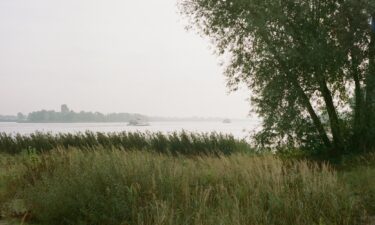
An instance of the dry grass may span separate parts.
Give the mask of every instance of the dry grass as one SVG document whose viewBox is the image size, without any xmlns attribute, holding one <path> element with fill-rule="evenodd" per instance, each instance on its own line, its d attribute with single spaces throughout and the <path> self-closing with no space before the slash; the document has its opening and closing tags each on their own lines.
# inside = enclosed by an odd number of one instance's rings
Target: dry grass
<svg viewBox="0 0 375 225">
<path fill-rule="evenodd" d="M 173 157 L 142 151 L 130 152 L 115 150 L 96 149 L 95 151 L 85 151 L 73 149 L 52 152 L 40 155 L 32 154 L 20 156 L 7 166 L 9 171 L 14 170 L 20 175 L 12 178 L 12 189 L 18 189 L 16 196 L 23 200 L 34 221 L 44 224 L 81 224 L 116 225 L 120 224 L 167 225 L 185 224 L 198 225 L 251 225 L 304 225 L 309 224 L 324 225 L 348 225 L 357 224 L 363 213 L 362 206 L 358 199 L 340 179 L 334 170 L 325 164 L 321 165 L 304 161 L 294 162 L 281 160 L 272 155 L 254 156 L 239 154 L 223 157 L 189 157 L 183 156 Z"/>
</svg>

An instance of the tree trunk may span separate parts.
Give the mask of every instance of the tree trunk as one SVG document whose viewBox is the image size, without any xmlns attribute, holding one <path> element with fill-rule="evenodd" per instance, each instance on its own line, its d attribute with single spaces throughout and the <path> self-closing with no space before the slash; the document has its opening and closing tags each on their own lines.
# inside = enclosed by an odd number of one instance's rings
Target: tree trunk
<svg viewBox="0 0 375 225">
<path fill-rule="evenodd" d="M 365 80 L 366 84 L 366 111 L 365 118 L 367 126 L 366 127 L 366 136 L 367 150 L 374 150 L 375 148 L 373 146 L 375 142 L 375 86 L 375 31 L 371 30 L 370 38 L 369 51 L 369 70 Z M 375 14 L 374 12 L 372 15 L 372 22 L 374 22 Z"/>
<path fill-rule="evenodd" d="M 365 127 L 364 118 L 364 97 L 362 89 L 360 82 L 359 71 L 359 64 L 357 59 L 356 58 L 354 51 L 351 51 L 352 59 L 351 65 L 352 69 L 352 76 L 354 81 L 355 87 L 355 96 L 354 117 L 353 132 L 352 143 L 354 150 L 359 151 L 357 150 L 362 150 L 365 146 L 364 139 L 365 141 L 364 134 Z"/>
<path fill-rule="evenodd" d="M 344 148 L 344 140 L 342 135 L 340 123 L 339 118 L 334 105 L 331 91 L 329 89 L 327 86 L 326 81 L 323 75 L 319 75 L 318 78 L 321 94 L 322 94 L 325 102 L 326 108 L 329 118 L 333 141 L 333 147 L 330 153 L 334 157 L 338 156 L 343 152 Z"/>
<path fill-rule="evenodd" d="M 332 145 L 330 140 L 324 127 L 320 119 L 314 109 L 310 101 L 310 99 L 305 92 L 300 84 L 296 75 L 289 75 L 291 78 L 291 82 L 298 94 L 303 105 L 307 110 L 320 137 L 322 141 L 327 148 L 327 149 L 331 149 Z M 282 68 L 281 68 L 285 73 L 287 71 L 283 61 L 281 58 L 276 56 Z"/>
<path fill-rule="evenodd" d="M 306 94 L 306 93 L 303 89 L 298 80 L 298 78 L 296 75 L 292 75 L 293 77 L 291 80 L 292 83 L 300 97 L 303 105 L 307 110 L 320 137 L 322 141 L 327 148 L 328 149 L 332 149 L 332 145 L 330 140 L 324 127 L 320 119 L 312 106 L 310 99 Z M 268 46 L 271 50 L 272 53 L 277 60 L 280 65 L 280 70 L 288 75 L 289 71 L 283 59 L 279 54 L 277 49 L 273 46 L 273 44 L 265 33 L 261 33 L 264 40 Z"/>
<path fill-rule="evenodd" d="M 300 85 L 299 85 L 297 80 L 295 80 L 294 85 L 295 85 L 300 97 L 301 97 L 302 104 L 305 106 L 308 111 L 310 116 L 313 121 L 315 127 L 318 132 L 320 137 L 327 149 L 329 149 L 332 147 L 330 139 L 329 140 L 328 136 L 320 119 L 316 113 L 312 106 L 309 98 L 306 94 L 305 92 Z"/>
<path fill-rule="evenodd" d="M 300 84 L 296 75 L 290 75 L 292 85 L 295 87 L 298 94 L 304 107 L 306 107 L 307 110 L 320 137 L 322 141 L 327 148 L 328 149 L 332 149 L 332 145 L 330 139 L 329 139 L 326 131 L 320 119 L 314 109 L 310 101 L 310 99 L 305 92 Z M 275 56 L 281 66 L 281 68 L 280 68 L 284 73 L 288 74 L 288 70 L 287 70 L 284 62 L 279 56 L 275 54 Z"/>
</svg>

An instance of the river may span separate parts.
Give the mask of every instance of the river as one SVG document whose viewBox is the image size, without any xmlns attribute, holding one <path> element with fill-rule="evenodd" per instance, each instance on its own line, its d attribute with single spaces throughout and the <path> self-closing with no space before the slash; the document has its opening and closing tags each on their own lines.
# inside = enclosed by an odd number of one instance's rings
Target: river
<svg viewBox="0 0 375 225">
<path fill-rule="evenodd" d="M 24 134 L 29 134 L 38 131 L 42 132 L 61 133 L 72 133 L 88 131 L 101 132 L 111 132 L 134 131 L 147 132 L 145 131 L 167 133 L 176 131 L 178 132 L 183 130 L 191 132 L 197 132 L 201 133 L 212 132 L 216 132 L 226 134 L 231 134 L 237 138 L 246 138 L 255 130 L 260 126 L 259 120 L 254 120 L 248 119 L 246 120 L 234 120 L 230 123 L 224 123 L 220 121 L 177 121 L 149 122 L 150 126 L 128 126 L 127 123 L 20 123 L 8 122 L 0 123 L 0 132 L 15 134 L 17 133 Z"/>
</svg>

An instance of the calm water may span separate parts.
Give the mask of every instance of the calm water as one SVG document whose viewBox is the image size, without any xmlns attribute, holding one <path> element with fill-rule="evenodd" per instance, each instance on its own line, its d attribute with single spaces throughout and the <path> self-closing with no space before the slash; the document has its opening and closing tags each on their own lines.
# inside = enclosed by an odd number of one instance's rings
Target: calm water
<svg viewBox="0 0 375 225">
<path fill-rule="evenodd" d="M 183 130 L 193 132 L 217 132 L 227 134 L 231 134 L 238 138 L 245 138 L 252 132 L 259 127 L 259 121 L 255 120 L 236 120 L 227 124 L 219 121 L 215 122 L 209 121 L 210 122 L 194 121 L 172 122 L 150 122 L 150 126 L 127 126 L 127 123 L 0 123 L 0 132 L 12 133 L 29 134 L 36 131 L 57 133 L 61 132 L 66 133 L 83 132 L 89 130 L 89 131 L 110 132 L 133 131 L 139 131 L 143 132 L 146 131 L 157 132 L 159 131 L 165 133 L 176 131 L 181 131 Z"/>
</svg>

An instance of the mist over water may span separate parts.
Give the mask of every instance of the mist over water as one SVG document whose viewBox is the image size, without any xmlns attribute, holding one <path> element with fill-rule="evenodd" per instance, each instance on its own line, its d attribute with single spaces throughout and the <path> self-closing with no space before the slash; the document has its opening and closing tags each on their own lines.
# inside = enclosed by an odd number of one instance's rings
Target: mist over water
<svg viewBox="0 0 375 225">
<path fill-rule="evenodd" d="M 218 117 L 245 118 L 250 108 L 246 100 L 249 96 L 247 90 L 228 95 L 223 70 L 219 65 L 220 60 L 212 54 L 208 41 L 202 38 L 193 31 L 185 31 L 185 23 L 179 14 L 175 0 L 145 1 L 66 0 L 62 1 L 40 0 L 0 0 L 0 97 L 0 115 L 14 115 L 20 112 L 24 114 L 38 110 L 58 110 L 60 104 L 66 104 L 78 111 L 97 111 L 103 113 L 124 112 L 173 117 Z"/>
<path fill-rule="evenodd" d="M 220 121 L 182 121 L 150 122 L 150 126 L 128 126 L 127 123 L 0 123 L 0 132 L 10 133 L 14 134 L 18 133 L 23 134 L 30 134 L 38 131 L 42 132 L 63 133 L 72 133 L 89 131 L 100 132 L 120 132 L 124 131 L 133 132 L 138 131 L 143 132 L 147 131 L 152 132 L 161 132 L 166 133 L 183 131 L 204 133 L 211 132 L 216 132 L 226 134 L 230 134 L 237 138 L 247 138 L 254 130 L 258 128 L 260 124 L 258 120 L 235 120 L 230 123 L 224 123 Z"/>
<path fill-rule="evenodd" d="M 4 122 L 0 123 L 0 132 L 11 133 L 29 134 L 37 131 L 57 133 L 61 132 L 68 133 L 89 131 L 110 132 L 132 131 L 169 132 L 179 131 L 204 132 L 216 132 L 233 135 L 239 138 L 246 137 L 260 123 L 255 119 L 233 120 L 231 124 L 220 121 L 191 121 L 187 119 L 179 121 L 150 122 L 150 126 L 140 127 L 127 126 L 127 122 L 105 121 L 110 123 L 96 123 L 99 121 L 86 121 L 77 118 L 67 121 L 48 120 L 54 115 L 51 111 L 60 112 L 60 104 L 66 104 L 76 113 L 87 112 L 107 114 L 112 112 L 123 113 L 135 113 L 172 118 L 246 118 L 251 108 L 247 99 L 249 95 L 248 90 L 243 89 L 229 95 L 222 69 L 219 65 L 220 61 L 213 53 L 208 41 L 198 35 L 193 31 L 186 31 L 185 27 L 186 23 L 178 12 L 175 0 L 147 1 L 124 1 L 84 0 L 80 1 L 68 0 L 61 2 L 45 0 L 26 1 L 22 0 L 0 0 L 0 95 L 5 97 L 0 99 L 0 115 L 16 116 L 20 112 L 26 117 L 31 113 L 44 110 L 48 111 L 43 119 L 26 121 L 29 123 L 16 123 Z M 73 123 L 55 123 L 57 122 L 75 122 Z M 9 120 L 25 122 L 24 120 Z"/>
</svg>

